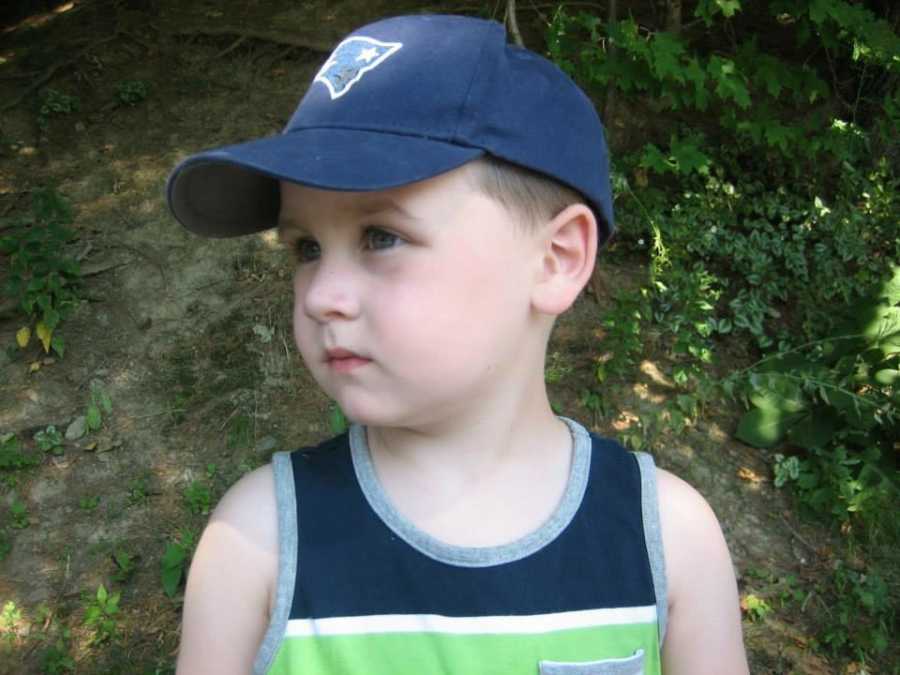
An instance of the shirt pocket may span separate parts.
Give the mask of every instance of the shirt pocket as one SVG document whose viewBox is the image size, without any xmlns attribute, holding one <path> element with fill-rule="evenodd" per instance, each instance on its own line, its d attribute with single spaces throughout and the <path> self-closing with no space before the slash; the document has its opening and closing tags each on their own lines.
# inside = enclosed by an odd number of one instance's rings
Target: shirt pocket
<svg viewBox="0 0 900 675">
<path fill-rule="evenodd" d="M 644 675 L 644 650 L 638 650 L 630 657 L 583 662 L 571 662 L 539 661 L 539 675 Z"/>
</svg>

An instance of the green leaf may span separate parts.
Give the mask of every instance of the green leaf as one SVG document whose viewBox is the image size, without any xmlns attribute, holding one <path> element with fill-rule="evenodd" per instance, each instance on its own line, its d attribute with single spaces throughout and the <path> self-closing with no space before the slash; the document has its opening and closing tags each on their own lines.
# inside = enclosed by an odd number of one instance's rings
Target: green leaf
<svg viewBox="0 0 900 675">
<path fill-rule="evenodd" d="M 876 372 L 873 376 L 873 380 L 878 384 L 886 386 L 895 386 L 900 380 L 900 371 L 892 369 L 883 369 Z"/>
<path fill-rule="evenodd" d="M 866 399 L 847 391 L 839 389 L 828 389 L 828 403 L 841 414 L 852 427 L 863 430 L 868 430 L 875 426 L 874 408 Z"/>
<path fill-rule="evenodd" d="M 809 402 L 796 381 L 772 372 L 764 376 L 754 376 L 751 380 L 755 389 L 749 397 L 752 403 L 758 408 L 773 412 L 788 413 L 798 413 L 806 410 L 809 406 Z"/>
<path fill-rule="evenodd" d="M 741 9 L 741 0 L 700 0 L 695 8 L 694 15 L 703 20 L 707 26 L 711 25 L 716 14 L 720 13 L 727 18 L 731 18 L 735 13 Z"/>
<path fill-rule="evenodd" d="M 650 44 L 651 64 L 652 69 L 657 79 L 662 80 L 669 78 L 680 83 L 684 82 L 683 67 L 679 60 L 685 51 L 684 43 L 677 36 L 667 33 L 657 33 Z"/>
<path fill-rule="evenodd" d="M 161 574 L 161 581 L 165 594 L 172 599 L 176 594 L 182 578 L 183 572 L 182 566 L 176 567 L 163 567 Z"/>
<path fill-rule="evenodd" d="M 56 328 L 61 318 L 59 312 L 52 307 L 49 306 L 44 309 L 43 322 L 51 331 Z"/>
<path fill-rule="evenodd" d="M 760 54 L 757 52 L 753 54 L 753 62 L 756 68 L 755 73 L 755 80 L 763 85 L 769 95 L 777 100 L 784 87 L 785 71 L 785 67 L 781 61 L 767 54 Z"/>
<path fill-rule="evenodd" d="M 779 148 L 783 153 L 787 153 L 789 149 L 789 145 L 794 141 L 798 134 L 797 127 L 792 127 L 786 126 L 776 121 L 772 121 L 764 127 L 764 132 L 766 141 L 769 146 Z"/>
<path fill-rule="evenodd" d="M 707 172 L 711 163 L 710 157 L 701 151 L 696 140 L 692 139 L 677 139 L 673 138 L 671 142 L 671 149 L 672 155 L 678 167 L 679 174 L 687 174 L 696 171 L 703 173 Z"/>
<path fill-rule="evenodd" d="M 161 561 L 162 567 L 166 569 L 179 568 L 182 566 L 187 557 L 187 553 L 183 546 L 169 542 L 167 546 Z"/>
<path fill-rule="evenodd" d="M 85 419 L 88 430 L 95 431 L 101 427 L 102 421 L 100 410 L 95 403 L 91 402 L 87 408 Z"/>
<path fill-rule="evenodd" d="M 65 348 L 65 343 L 63 337 L 54 333 L 51 338 L 51 348 L 60 358 L 64 358 Z"/>
<path fill-rule="evenodd" d="M 892 278 L 884 284 L 884 285 L 879 296 L 887 300 L 890 305 L 895 305 L 900 304 L 900 265 L 895 265 L 892 269 Z"/>
<path fill-rule="evenodd" d="M 329 425 L 332 433 L 339 434 L 347 430 L 348 426 L 348 421 L 344 414 L 338 405 L 334 404 L 331 409 L 329 415 Z"/>
<path fill-rule="evenodd" d="M 744 415 L 740 421 L 735 435 L 738 440 L 757 448 L 769 448 L 775 445 L 783 439 L 791 423 L 797 420 L 801 414 L 795 413 L 786 413 L 778 410 L 755 408 Z"/>
<path fill-rule="evenodd" d="M 809 4 L 809 17 L 814 23 L 821 24 L 828 16 L 828 10 L 829 0 L 812 0 Z"/>
<path fill-rule="evenodd" d="M 175 596 L 183 576 L 184 567 L 188 554 L 187 548 L 177 543 L 169 542 L 167 546 L 161 561 L 161 580 L 165 594 L 170 598 Z"/>
<path fill-rule="evenodd" d="M 707 107 L 709 99 L 709 94 L 706 86 L 707 80 L 707 74 L 696 57 L 691 57 L 683 68 L 683 73 L 686 81 L 692 83 L 694 87 L 693 98 L 693 104 L 701 111 L 705 111 Z"/>
<path fill-rule="evenodd" d="M 654 171 L 661 174 L 668 173 L 672 173 L 676 170 L 674 162 L 664 155 L 656 145 L 649 143 L 644 146 L 642 157 L 641 157 L 639 165 L 643 168 Z"/>
<path fill-rule="evenodd" d="M 708 72 L 716 83 L 715 91 L 722 100 L 730 100 L 737 104 L 739 108 L 745 109 L 749 107 L 751 103 L 749 92 L 741 74 L 737 70 L 734 61 L 713 55 L 710 59 L 708 66 Z"/>
<path fill-rule="evenodd" d="M 807 450 L 824 447 L 832 440 L 837 427 L 837 423 L 833 414 L 821 411 L 816 411 L 801 418 L 787 430 L 787 440 L 792 444 Z"/>
<path fill-rule="evenodd" d="M 102 583 L 98 588 L 96 593 L 96 597 L 98 601 L 101 605 L 105 603 L 107 599 L 108 595 L 107 591 Z"/>
<path fill-rule="evenodd" d="M 740 0 L 715 0 L 716 5 L 718 6 L 723 15 L 727 18 L 731 18 L 735 13 L 741 9 L 741 5 Z"/>
</svg>

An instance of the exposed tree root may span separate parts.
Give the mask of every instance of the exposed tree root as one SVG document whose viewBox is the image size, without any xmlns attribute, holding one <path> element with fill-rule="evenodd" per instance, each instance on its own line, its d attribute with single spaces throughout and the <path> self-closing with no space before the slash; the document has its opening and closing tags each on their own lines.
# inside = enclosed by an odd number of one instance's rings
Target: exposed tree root
<svg viewBox="0 0 900 675">
<path fill-rule="evenodd" d="M 67 59 L 62 60 L 49 67 L 44 73 L 25 88 L 20 95 L 14 98 L 0 108 L 0 113 L 15 107 L 20 103 L 35 90 L 39 88 L 49 81 L 59 70 L 67 67 L 75 63 L 79 60 L 88 52 L 100 45 L 109 42 L 118 38 L 118 33 L 114 35 L 95 41 L 80 50 L 73 56 Z"/>
</svg>

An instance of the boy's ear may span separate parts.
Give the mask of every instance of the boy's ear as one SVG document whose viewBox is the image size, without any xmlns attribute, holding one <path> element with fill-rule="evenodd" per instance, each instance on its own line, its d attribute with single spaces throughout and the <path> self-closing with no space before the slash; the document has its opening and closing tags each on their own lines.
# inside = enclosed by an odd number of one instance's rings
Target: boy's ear
<svg viewBox="0 0 900 675">
<path fill-rule="evenodd" d="M 541 249 L 540 270 L 532 294 L 532 305 L 536 311 L 553 316 L 561 314 L 571 306 L 589 279 L 594 267 L 598 244 L 597 222 L 592 210 L 583 204 L 572 204 L 562 211 L 544 226 L 540 239 Z"/>
</svg>

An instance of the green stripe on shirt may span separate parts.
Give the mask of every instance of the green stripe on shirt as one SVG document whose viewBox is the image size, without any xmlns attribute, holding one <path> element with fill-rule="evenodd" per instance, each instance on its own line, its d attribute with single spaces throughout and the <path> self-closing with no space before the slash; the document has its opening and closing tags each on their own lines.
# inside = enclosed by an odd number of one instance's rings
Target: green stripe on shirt
<svg viewBox="0 0 900 675">
<path fill-rule="evenodd" d="M 593 626 L 536 633 L 517 633 L 363 632 L 328 635 L 291 635 L 290 625 L 269 674 L 336 675 L 340 674 L 391 675 L 436 675 L 440 673 L 470 675 L 537 675 L 540 660 L 576 662 L 628 657 L 642 649 L 645 655 L 644 675 L 660 674 L 657 626 L 654 622 Z"/>
</svg>

